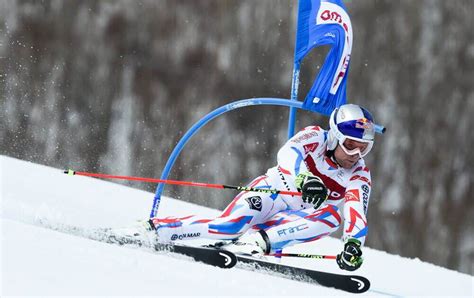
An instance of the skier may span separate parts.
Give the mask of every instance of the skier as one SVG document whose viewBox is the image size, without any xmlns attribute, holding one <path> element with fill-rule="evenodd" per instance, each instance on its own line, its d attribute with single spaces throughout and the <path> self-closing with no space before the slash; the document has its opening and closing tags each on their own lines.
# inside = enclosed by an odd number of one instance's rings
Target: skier
<svg viewBox="0 0 474 298">
<path fill-rule="evenodd" d="M 232 240 L 224 248 L 234 252 L 255 255 L 262 255 L 276 252 L 288 246 L 317 240 L 334 232 L 343 225 L 343 239 L 344 245 L 341 253 L 337 255 L 337 263 L 341 269 L 353 271 L 359 268 L 363 261 L 361 248 L 365 241 L 368 229 L 366 216 L 371 188 L 371 179 L 370 172 L 363 159 L 371 150 L 374 142 L 374 121 L 370 113 L 364 108 L 354 104 L 345 104 L 334 110 L 330 116 L 328 132 L 317 126 L 310 126 L 303 129 L 285 143 L 278 153 L 277 166 L 270 168 L 265 174 L 253 180 L 249 186 L 257 188 L 278 189 L 301 192 L 303 196 L 296 196 L 254 192 L 240 192 L 218 218 L 209 219 L 197 218 L 196 216 L 157 218 L 153 218 L 143 223 L 141 233 L 147 233 L 142 230 L 153 231 L 153 235 L 157 235 L 160 242 L 171 242 L 177 240 L 203 238 L 222 240 Z M 131 237 L 140 236 L 140 232 L 133 232 Z"/>
</svg>

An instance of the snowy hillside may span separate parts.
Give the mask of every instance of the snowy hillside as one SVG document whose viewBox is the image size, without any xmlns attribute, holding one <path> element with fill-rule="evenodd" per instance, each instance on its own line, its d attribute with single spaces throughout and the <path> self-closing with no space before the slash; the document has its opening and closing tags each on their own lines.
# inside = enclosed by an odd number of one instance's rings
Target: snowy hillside
<svg viewBox="0 0 474 298">
<path fill-rule="evenodd" d="M 91 178 L 63 175 L 62 171 L 6 157 L 0 155 L 1 207 L 1 272 L 0 295 L 203 295 L 210 296 L 233 295 L 274 296 L 317 295 L 333 296 L 350 295 L 344 292 L 240 269 L 223 270 L 191 261 L 185 258 L 153 253 L 147 250 L 127 248 L 97 242 L 47 228 L 52 227 L 59 230 L 65 225 L 84 227 L 121 227 L 147 217 L 154 194 Z M 419 261 L 392 255 L 380 251 L 364 248 L 365 262 L 357 274 L 367 276 L 372 282 L 371 290 L 363 295 L 412 296 L 473 296 L 474 277 Z M 159 215 L 183 215 L 190 214 L 215 215 L 217 211 L 164 197 Z M 341 248 L 339 240 L 330 238 L 295 248 L 305 252 L 336 254 Z M 282 262 L 341 273 L 334 261 L 322 260 L 286 259 Z"/>
</svg>

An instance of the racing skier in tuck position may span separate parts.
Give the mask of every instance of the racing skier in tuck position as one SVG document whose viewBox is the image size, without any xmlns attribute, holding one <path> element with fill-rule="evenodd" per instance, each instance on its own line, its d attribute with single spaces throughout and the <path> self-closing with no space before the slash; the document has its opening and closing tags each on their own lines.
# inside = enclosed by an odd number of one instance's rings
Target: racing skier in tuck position
<svg viewBox="0 0 474 298">
<path fill-rule="evenodd" d="M 288 246 L 317 240 L 331 234 L 343 226 L 343 250 L 337 256 L 337 263 L 341 269 L 353 271 L 359 268 L 363 261 L 361 249 L 365 241 L 368 229 L 366 216 L 371 188 L 370 172 L 363 159 L 372 149 L 375 134 L 374 121 L 371 115 L 366 109 L 354 104 L 346 104 L 334 110 L 329 118 L 329 131 L 324 130 L 318 126 L 309 126 L 300 131 L 279 150 L 277 158 L 278 164 L 263 175 L 253 180 L 249 186 L 257 188 L 278 189 L 301 192 L 303 196 L 296 196 L 255 192 L 240 192 L 218 218 L 205 219 L 194 216 L 158 218 L 153 218 L 143 223 L 137 232 L 131 233 L 135 236 L 142 234 L 156 234 L 160 242 L 170 242 L 180 239 L 208 238 L 218 240 L 234 240 L 222 248 L 238 253 L 257 255 L 273 253 Z"/>
</svg>

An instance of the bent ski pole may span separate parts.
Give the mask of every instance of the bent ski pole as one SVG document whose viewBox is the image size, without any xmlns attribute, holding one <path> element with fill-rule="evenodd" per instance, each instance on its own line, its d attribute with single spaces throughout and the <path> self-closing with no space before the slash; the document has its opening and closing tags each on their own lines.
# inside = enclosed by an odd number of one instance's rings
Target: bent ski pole
<svg viewBox="0 0 474 298">
<path fill-rule="evenodd" d="M 267 256 L 284 257 L 294 257 L 303 258 L 322 259 L 336 259 L 336 256 L 334 255 L 325 255 L 307 254 L 289 253 L 276 253 L 274 254 L 267 254 Z"/>
<path fill-rule="evenodd" d="M 170 184 L 175 185 L 183 185 L 188 186 L 209 188 L 228 189 L 233 189 L 241 191 L 256 192 L 277 194 L 288 195 L 301 196 L 301 192 L 296 192 L 280 190 L 249 187 L 242 186 L 238 186 L 219 184 L 215 184 L 194 182 L 173 180 L 169 180 L 150 178 L 112 175 L 96 173 L 83 172 L 75 171 L 70 169 L 64 171 L 65 174 L 72 175 L 86 176 L 90 177 L 110 179 L 115 179 L 132 181 L 136 181 L 156 183 Z"/>
</svg>

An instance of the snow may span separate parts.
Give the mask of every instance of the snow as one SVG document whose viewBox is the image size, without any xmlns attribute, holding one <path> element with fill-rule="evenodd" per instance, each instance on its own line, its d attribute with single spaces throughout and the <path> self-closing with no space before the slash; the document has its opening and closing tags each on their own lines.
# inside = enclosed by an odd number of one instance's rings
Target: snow
<svg viewBox="0 0 474 298">
<path fill-rule="evenodd" d="M 337 290 L 236 268 L 229 270 L 221 269 L 194 262 L 185 257 L 154 253 L 145 249 L 126 248 L 94 241 L 69 234 L 63 227 L 70 225 L 86 228 L 101 227 L 123 227 L 148 216 L 154 194 L 97 179 L 64 175 L 60 169 L 54 169 L 0 155 L 1 207 L 0 211 L 1 249 L 1 266 L 0 295 L 80 296 L 91 295 L 123 296 L 154 295 L 179 296 L 342 296 L 351 294 Z M 364 247 L 365 263 L 356 273 L 371 279 L 371 289 L 363 295 L 374 296 L 459 296 L 472 297 L 474 292 L 474 277 L 414 259 L 409 259 Z M 198 214 L 205 216 L 217 215 L 218 211 L 165 197 L 162 201 L 159 216 Z M 342 248 L 339 239 L 327 238 L 313 243 L 294 247 L 287 250 L 312 253 L 335 254 Z M 282 262 L 289 264 L 341 273 L 334 261 L 285 258 Z"/>
</svg>

